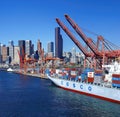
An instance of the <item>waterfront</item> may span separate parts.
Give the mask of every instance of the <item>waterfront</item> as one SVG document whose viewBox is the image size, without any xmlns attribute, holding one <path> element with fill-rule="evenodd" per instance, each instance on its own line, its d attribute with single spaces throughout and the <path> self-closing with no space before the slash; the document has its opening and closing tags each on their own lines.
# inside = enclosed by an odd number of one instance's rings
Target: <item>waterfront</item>
<svg viewBox="0 0 120 117">
<path fill-rule="evenodd" d="M 36 77 L 27 76 L 13 73 L 11 73 L 4 71 L 0 71 L 0 117 L 43 117 L 41 116 L 48 117 L 94 117 L 119 117 L 120 113 L 119 108 L 120 110 L 120 105 L 94 98 L 67 91 L 57 87 L 52 84 L 50 80 L 41 79 Z"/>
</svg>

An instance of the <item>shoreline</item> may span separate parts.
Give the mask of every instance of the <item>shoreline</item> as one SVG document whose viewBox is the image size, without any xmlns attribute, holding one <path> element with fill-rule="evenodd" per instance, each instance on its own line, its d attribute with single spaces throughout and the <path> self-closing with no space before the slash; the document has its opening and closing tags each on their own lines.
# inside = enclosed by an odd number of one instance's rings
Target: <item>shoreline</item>
<svg viewBox="0 0 120 117">
<path fill-rule="evenodd" d="M 43 79 L 48 79 L 48 77 L 44 74 L 31 73 L 27 73 L 15 72 L 13 70 L 13 74 L 14 73 L 20 74 L 28 76 L 37 77 Z"/>
<path fill-rule="evenodd" d="M 1 71 L 11 72 L 14 73 L 28 76 L 37 77 L 43 79 L 48 79 L 47 75 L 46 75 L 42 73 L 25 73 L 18 70 L 8 71 L 6 70 L 8 69 L 1 69 Z"/>
</svg>

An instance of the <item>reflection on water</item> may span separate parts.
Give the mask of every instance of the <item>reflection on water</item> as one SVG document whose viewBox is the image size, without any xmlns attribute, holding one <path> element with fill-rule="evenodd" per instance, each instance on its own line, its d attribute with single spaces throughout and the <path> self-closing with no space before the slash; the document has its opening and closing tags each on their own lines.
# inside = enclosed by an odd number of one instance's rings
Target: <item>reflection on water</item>
<svg viewBox="0 0 120 117">
<path fill-rule="evenodd" d="M 93 117 L 91 116 L 98 117 L 119 117 L 120 111 L 119 112 L 120 106 L 119 104 L 116 104 L 102 100 L 95 98 L 83 95 L 68 91 L 58 88 L 57 89 L 54 85 L 52 90 L 53 94 L 57 97 L 54 98 L 54 103 L 58 103 L 58 105 L 63 106 L 64 110 L 65 108 L 67 112 L 68 110 L 69 115 L 79 116 L 77 115 L 79 115 L 83 117 Z"/>
</svg>

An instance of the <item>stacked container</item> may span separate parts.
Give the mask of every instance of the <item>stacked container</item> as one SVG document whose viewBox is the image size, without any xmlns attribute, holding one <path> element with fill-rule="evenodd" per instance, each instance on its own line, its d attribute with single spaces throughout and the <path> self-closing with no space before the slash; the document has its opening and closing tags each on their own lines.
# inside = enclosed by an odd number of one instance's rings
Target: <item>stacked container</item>
<svg viewBox="0 0 120 117">
<path fill-rule="evenodd" d="M 94 83 L 95 83 L 99 84 L 103 82 L 103 75 L 101 74 L 95 73 L 94 76 Z"/>
<path fill-rule="evenodd" d="M 95 71 L 94 78 L 94 83 L 95 83 L 99 84 L 103 82 L 103 76 L 102 71 Z"/>
<path fill-rule="evenodd" d="M 112 86 L 120 88 L 120 74 L 112 74 Z"/>
<path fill-rule="evenodd" d="M 94 72 L 94 70 L 90 68 L 86 68 L 81 75 L 81 77 L 82 81 L 86 81 L 88 77 L 88 72 Z"/>
<path fill-rule="evenodd" d="M 77 71 L 75 70 L 71 70 L 70 72 L 70 76 L 73 78 L 75 78 L 77 75 Z"/>
<path fill-rule="evenodd" d="M 87 74 L 88 76 L 88 80 L 87 78 L 88 83 L 93 83 L 94 81 L 94 72 L 88 72 Z"/>
<path fill-rule="evenodd" d="M 62 73 L 62 78 L 67 79 L 68 79 L 69 75 L 68 77 L 68 71 L 63 70 Z"/>
</svg>

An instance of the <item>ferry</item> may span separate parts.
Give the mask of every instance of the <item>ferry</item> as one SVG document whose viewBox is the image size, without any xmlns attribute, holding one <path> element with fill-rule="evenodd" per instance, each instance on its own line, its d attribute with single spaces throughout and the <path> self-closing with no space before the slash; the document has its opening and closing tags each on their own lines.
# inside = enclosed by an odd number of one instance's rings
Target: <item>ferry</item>
<svg viewBox="0 0 120 117">
<path fill-rule="evenodd" d="M 92 69 L 88 68 L 86 68 L 79 76 L 78 70 L 74 69 L 68 70 L 64 69 L 60 70 L 55 69 L 57 70 L 54 72 L 48 70 L 47 73 L 47 77 L 57 86 L 66 90 L 68 90 L 82 94 L 83 94 L 97 98 L 108 101 L 120 104 L 120 64 L 119 64 L 115 62 L 114 64 L 110 65 L 104 65 L 103 67 L 105 71 L 104 73 L 102 72 L 97 72 Z"/>
</svg>

